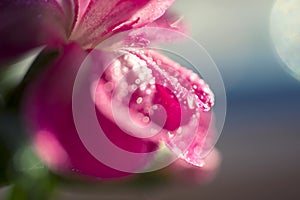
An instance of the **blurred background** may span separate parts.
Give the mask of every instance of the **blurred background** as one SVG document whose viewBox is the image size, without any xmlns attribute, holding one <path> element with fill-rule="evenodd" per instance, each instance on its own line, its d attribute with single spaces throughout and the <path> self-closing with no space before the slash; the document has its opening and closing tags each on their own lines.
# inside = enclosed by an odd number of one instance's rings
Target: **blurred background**
<svg viewBox="0 0 300 200">
<path fill-rule="evenodd" d="M 95 184 L 85 184 L 67 183 L 59 185 L 56 199 L 132 199 L 138 195 L 138 199 L 203 199 L 207 200 L 258 199 L 300 199 L 300 102 L 300 84 L 295 75 L 277 53 L 270 31 L 271 13 L 276 1 L 272 0 L 255 1 L 243 0 L 186 0 L 188 1 L 178 0 L 172 8 L 182 15 L 189 25 L 192 37 L 205 47 L 217 65 L 223 77 L 227 95 L 227 115 L 223 131 L 216 146 L 222 154 L 222 162 L 214 180 L 204 184 L 194 184 L 186 185 L 180 182 L 172 184 L 162 184 L 152 190 L 148 190 L 136 188 L 128 190 L 122 190 L 113 196 L 109 194 L 111 190 Z M 11 187 L 1 187 L 0 192 L 0 200 L 6 196 Z M 291 15 L 299 20 L 300 16 L 287 10 L 286 15 Z M 298 34 L 298 47 L 293 54 L 299 55 L 300 37 Z M 299 6 L 300 0 L 290 1 L 286 0 L 287 3 L 293 2 Z M 300 63 L 295 60 L 294 66 L 300 67 Z"/>
<path fill-rule="evenodd" d="M 178 191 L 172 195 L 172 199 L 182 199 L 188 196 L 192 199 L 300 199 L 300 104 L 300 82 L 292 77 L 295 76 L 277 54 L 270 32 L 270 23 L 273 19 L 277 23 L 281 22 L 273 18 L 279 16 L 282 21 L 292 18 L 299 23 L 289 27 L 285 27 L 286 31 L 293 29 L 298 31 L 298 37 L 293 44 L 297 47 L 289 54 L 294 54 L 298 60 L 293 63 L 299 70 L 300 66 L 299 58 L 300 54 L 300 22 L 299 10 L 300 1 L 283 1 L 265 0 L 261 1 L 235 0 L 227 0 L 193 1 L 176 1 L 175 9 L 184 13 L 185 20 L 190 23 L 192 36 L 205 47 L 214 60 L 222 75 L 226 89 L 228 105 L 225 126 L 216 146 L 221 151 L 223 158 L 219 172 L 216 177 L 211 183 L 204 186 L 187 188 L 183 189 L 182 194 Z M 285 12 L 286 16 L 281 16 L 277 8 L 271 19 L 272 9 L 276 2 Z M 293 8 L 298 9 L 297 13 L 293 12 Z M 290 44 L 287 39 L 285 44 Z"/>
</svg>

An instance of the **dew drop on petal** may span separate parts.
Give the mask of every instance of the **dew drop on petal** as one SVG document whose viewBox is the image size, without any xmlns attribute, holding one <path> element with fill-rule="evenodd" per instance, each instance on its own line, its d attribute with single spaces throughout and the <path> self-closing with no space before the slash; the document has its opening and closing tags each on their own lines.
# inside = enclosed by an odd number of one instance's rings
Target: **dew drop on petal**
<svg viewBox="0 0 300 200">
<path fill-rule="evenodd" d="M 144 123 L 148 123 L 150 121 L 149 117 L 145 116 L 144 118 L 143 116 L 143 121 Z"/>
<path fill-rule="evenodd" d="M 142 103 L 143 99 L 144 98 L 140 97 L 138 99 L 137 97 L 136 103 L 138 104 Z"/>
</svg>

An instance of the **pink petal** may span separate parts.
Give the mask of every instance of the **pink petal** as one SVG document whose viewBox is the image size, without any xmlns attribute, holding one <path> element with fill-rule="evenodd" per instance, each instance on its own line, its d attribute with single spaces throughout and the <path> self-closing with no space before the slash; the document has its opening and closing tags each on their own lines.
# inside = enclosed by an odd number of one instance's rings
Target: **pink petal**
<svg viewBox="0 0 300 200">
<path fill-rule="evenodd" d="M 157 19 L 164 14 L 165 10 L 172 4 L 174 0 L 113 0 L 91 1 L 90 0 L 88 4 L 81 0 L 77 0 L 77 18 L 75 26 L 70 39 L 78 41 L 82 45 L 87 48 L 89 48 L 96 45 L 102 40 L 114 33 L 134 28 L 140 27 L 152 22 Z"/>
<path fill-rule="evenodd" d="M 205 160 L 206 156 L 210 153 L 211 150 L 213 150 L 214 143 L 216 140 L 216 132 L 214 124 L 213 116 L 211 112 L 202 112 L 200 116 L 200 121 L 196 136 L 195 137 L 189 146 L 185 151 L 184 153 L 180 155 L 180 158 L 184 160 L 188 163 L 198 167 L 202 167 L 206 165 Z M 177 145 L 175 144 L 173 143 L 173 145 Z"/>
<path fill-rule="evenodd" d="M 187 25 L 186 24 L 183 19 L 183 17 L 174 12 L 166 11 L 162 16 L 146 26 L 149 27 L 156 27 L 169 29 L 177 31 L 184 33 L 187 33 L 188 31 Z"/>
<path fill-rule="evenodd" d="M 152 44 L 159 43 L 157 44 L 166 43 L 172 43 L 177 42 L 184 41 L 184 34 L 188 32 L 188 29 L 186 24 L 181 17 L 176 14 L 172 12 L 166 12 L 163 16 L 151 23 L 143 27 L 124 32 L 120 34 L 114 35 L 113 37 L 116 42 L 115 42 L 114 46 L 116 46 L 116 43 L 119 43 L 119 49 L 125 46 L 143 48 L 147 47 Z M 112 41 L 112 37 L 108 40 Z"/>
<path fill-rule="evenodd" d="M 71 31 L 73 28 L 75 21 L 76 6 L 73 0 L 56 0 L 56 1 L 59 5 L 63 11 L 64 14 L 66 18 L 66 28 L 68 36 L 71 32 Z"/>
<path fill-rule="evenodd" d="M 105 165 L 91 155 L 82 142 L 79 136 L 74 123 L 72 107 L 72 95 L 74 82 L 79 68 L 87 53 L 82 50 L 77 44 L 71 44 L 63 48 L 63 53 L 53 66 L 31 86 L 26 94 L 25 115 L 26 120 L 32 134 L 38 152 L 49 166 L 54 169 L 64 172 L 69 172 L 73 171 L 83 175 L 102 178 L 114 178 L 129 175 L 129 173 L 122 172 L 111 168 Z M 128 149 L 136 152 L 147 151 L 147 148 L 153 149 L 153 143 L 147 143 L 142 140 L 134 138 L 123 133 L 117 126 L 101 113 L 98 113 L 99 121 L 113 143 L 122 146 L 128 147 Z M 100 151 L 107 151 L 99 146 Z M 83 113 L 82 119 L 83 121 L 86 117 Z M 134 166 L 135 162 L 130 164 Z M 92 134 L 87 132 L 86 134 Z"/>
<path fill-rule="evenodd" d="M 42 0 L 5 0 L 0 2 L 0 16 L 1 20 L 0 29 L 0 63 L 3 63 L 35 47 L 46 44 L 56 44 L 65 41 L 67 29 L 67 21 L 73 19 L 68 19 L 64 12 L 68 8 L 63 9 L 55 0 L 50 0 L 46 1 Z"/>
<path fill-rule="evenodd" d="M 97 108 L 110 119 L 136 137 L 148 137 L 155 141 L 164 141 L 174 153 L 188 162 L 199 166 L 204 154 L 208 150 L 206 149 L 208 134 L 214 134 L 208 131 L 212 120 L 210 110 L 214 103 L 214 97 L 208 86 L 193 72 L 184 68 L 166 57 L 154 51 L 145 49 L 141 50 L 123 49 L 126 53 L 111 62 L 99 81 L 97 88 L 96 101 Z"/>
</svg>

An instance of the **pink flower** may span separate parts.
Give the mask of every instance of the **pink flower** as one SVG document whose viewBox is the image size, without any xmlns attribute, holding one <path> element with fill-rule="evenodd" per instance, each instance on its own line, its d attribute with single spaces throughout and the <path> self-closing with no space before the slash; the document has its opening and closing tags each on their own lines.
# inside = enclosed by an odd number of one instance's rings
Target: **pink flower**
<svg viewBox="0 0 300 200">
<path fill-rule="evenodd" d="M 86 49 L 94 46 L 111 35 L 118 32 L 146 25 L 156 20 L 162 16 L 167 8 L 172 4 L 174 0 L 112 0 L 108 1 L 90 0 L 2 0 L 0 3 L 0 16 L 2 20 L 0 27 L 1 46 L 0 47 L 0 64 L 13 58 L 35 47 L 47 44 L 47 45 L 66 44 L 71 41 L 75 41 Z M 171 25 L 165 22 L 170 20 L 170 15 L 166 14 L 161 23 L 158 19 L 159 24 L 166 25 Z"/>
<path fill-rule="evenodd" d="M 102 178 L 124 177 L 130 173 L 115 169 L 95 158 L 83 143 L 74 120 L 73 91 L 78 71 L 91 50 L 106 39 L 120 32 L 137 29 L 141 27 L 161 27 L 171 29 L 180 30 L 183 26 L 174 26 L 174 16 L 164 11 L 174 2 L 170 0 L 104 0 L 100 1 L 69 0 L 65 1 L 53 0 L 11 0 L 0 3 L 0 16 L 9 19 L 0 29 L 0 38 L 7 38 L 0 49 L 2 63 L 6 62 L 32 48 L 43 45 L 61 50 L 61 54 L 51 65 L 27 90 L 24 106 L 25 118 L 32 134 L 37 151 L 40 156 L 51 168 L 68 173 L 73 171 L 83 175 Z M 117 146 L 127 151 L 139 153 L 145 153 L 132 163 L 122 159 L 123 165 L 131 165 L 133 172 L 145 168 L 154 158 L 146 153 L 156 151 L 160 142 L 165 143 L 175 154 L 193 165 L 200 166 L 202 158 L 200 154 L 204 152 L 208 133 L 208 127 L 211 121 L 210 109 L 214 103 L 214 97 L 208 86 L 195 74 L 156 51 L 136 48 L 141 41 L 151 41 L 142 34 L 137 37 L 126 37 L 121 40 L 121 44 L 127 47 L 132 43 L 130 48 L 122 48 L 123 54 L 107 64 L 108 55 L 100 49 L 95 49 L 93 55 L 93 70 L 104 70 L 98 80 L 81 89 L 88 91 L 84 97 L 94 102 L 97 119 L 106 136 Z M 80 118 L 89 129 L 89 119 L 86 111 L 83 106 L 78 108 L 82 114 Z M 152 136 L 147 126 L 152 123 L 161 127 L 157 134 Z M 21 31 L 8 32 L 9 28 L 18 26 Z M 99 140 L 99 151 L 107 151 Z M 89 95 L 89 88 L 95 88 L 95 94 Z M 125 83 L 124 88 L 119 89 L 120 81 Z M 85 135 L 94 134 L 92 127 Z M 128 131 L 134 134 L 129 136 Z M 131 87 L 136 84 L 136 88 Z"/>
</svg>

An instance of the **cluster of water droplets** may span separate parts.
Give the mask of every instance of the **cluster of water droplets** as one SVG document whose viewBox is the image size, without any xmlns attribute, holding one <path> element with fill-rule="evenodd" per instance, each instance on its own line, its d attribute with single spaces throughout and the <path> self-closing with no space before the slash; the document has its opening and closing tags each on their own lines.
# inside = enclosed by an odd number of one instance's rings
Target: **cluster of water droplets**
<svg viewBox="0 0 300 200">
<path fill-rule="evenodd" d="M 179 157 L 196 166 L 203 166 L 202 154 L 205 149 L 205 144 L 207 136 L 207 128 L 202 127 L 201 120 L 211 120 L 202 118 L 201 114 L 210 111 L 214 103 L 214 98 L 213 94 L 206 83 L 190 70 L 184 68 L 153 50 L 144 50 L 128 47 L 120 50 L 124 55 L 113 61 L 104 74 L 103 80 L 105 80 L 104 89 L 111 94 L 114 117 L 118 125 L 129 134 L 136 137 L 145 138 L 165 143 L 169 148 L 173 152 Z"/>
</svg>

